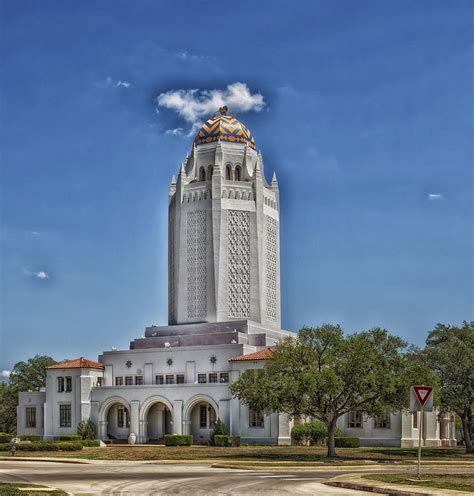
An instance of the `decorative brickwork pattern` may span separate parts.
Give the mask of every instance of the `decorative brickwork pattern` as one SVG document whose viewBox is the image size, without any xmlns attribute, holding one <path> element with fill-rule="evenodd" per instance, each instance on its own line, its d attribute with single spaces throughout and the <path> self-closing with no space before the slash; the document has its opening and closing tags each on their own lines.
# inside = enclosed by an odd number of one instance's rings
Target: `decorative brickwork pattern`
<svg viewBox="0 0 474 496">
<path fill-rule="evenodd" d="M 187 312 L 188 318 L 205 318 L 207 313 L 207 295 L 206 244 L 206 211 L 193 211 L 187 213 L 187 243 L 186 247 L 187 263 Z"/>
<path fill-rule="evenodd" d="M 265 216 L 266 232 L 266 248 L 265 252 L 266 256 L 266 269 L 265 273 L 266 291 L 265 295 L 266 301 L 266 315 L 268 320 L 271 321 L 276 322 L 278 318 L 278 296 L 277 281 L 278 259 L 278 222 L 270 216 Z"/>
<path fill-rule="evenodd" d="M 175 289 L 175 230 L 174 215 L 171 214 L 169 217 L 169 230 L 168 237 L 169 241 L 168 254 L 168 292 L 169 319 L 170 323 L 176 322 L 176 312 Z"/>
<path fill-rule="evenodd" d="M 250 213 L 247 211 L 233 210 L 228 210 L 228 307 L 229 317 L 236 318 L 248 318 L 250 314 Z"/>
</svg>

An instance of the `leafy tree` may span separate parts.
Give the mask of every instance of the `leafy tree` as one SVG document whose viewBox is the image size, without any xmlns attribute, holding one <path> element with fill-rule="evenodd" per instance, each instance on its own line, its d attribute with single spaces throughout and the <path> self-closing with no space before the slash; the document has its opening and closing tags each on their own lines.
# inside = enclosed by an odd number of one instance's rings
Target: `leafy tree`
<svg viewBox="0 0 474 496">
<path fill-rule="evenodd" d="M 282 341 L 262 369 L 251 369 L 244 372 L 239 379 L 230 386 L 232 394 L 249 407 L 262 412 L 282 412 L 291 416 L 310 416 L 327 424 L 328 438 L 328 457 L 336 456 L 335 443 L 336 423 L 341 416 L 351 411 L 359 411 L 370 416 L 381 414 L 389 410 L 400 410 L 408 405 L 410 382 L 416 374 L 417 382 L 429 380 L 430 371 L 404 354 L 406 343 L 398 337 L 390 335 L 386 330 L 378 328 L 346 336 L 339 325 L 325 324 L 317 328 L 304 327 L 295 338 L 289 337 Z"/>
<path fill-rule="evenodd" d="M 425 357 L 438 376 L 440 384 L 440 393 L 441 407 L 447 410 L 454 411 L 461 419 L 464 439 L 467 453 L 474 453 L 474 337 L 474 322 L 464 321 L 461 327 L 439 324 L 428 334 L 424 351 Z"/>
<path fill-rule="evenodd" d="M 11 433 L 16 433 L 16 409 L 18 402 L 18 393 L 22 391 L 37 390 L 46 385 L 46 367 L 57 363 L 51 357 L 38 355 L 25 361 L 18 362 L 14 367 L 9 379 L 9 383 L 0 383 L 0 430 Z"/>
</svg>

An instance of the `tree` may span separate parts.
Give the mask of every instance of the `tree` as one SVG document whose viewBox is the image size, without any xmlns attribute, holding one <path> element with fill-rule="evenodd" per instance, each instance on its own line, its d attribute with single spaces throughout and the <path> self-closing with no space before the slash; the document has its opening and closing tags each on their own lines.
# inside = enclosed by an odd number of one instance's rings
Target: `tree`
<svg viewBox="0 0 474 496">
<path fill-rule="evenodd" d="M 465 441 L 466 453 L 474 453 L 473 431 L 474 427 L 473 415 L 474 405 L 474 322 L 464 321 L 461 327 L 439 324 L 428 334 L 424 351 L 426 359 L 438 376 L 440 384 L 440 393 L 441 407 L 449 411 L 454 411 L 460 418 L 462 423 L 463 435 Z"/>
<path fill-rule="evenodd" d="M 288 337 L 280 343 L 262 369 L 252 369 L 245 371 L 237 381 L 230 386 L 232 394 L 249 407 L 258 411 L 287 413 L 290 417 L 307 416 L 319 419 L 327 425 L 328 435 L 328 457 L 336 456 L 335 437 L 337 420 L 343 415 L 351 411 L 357 411 L 372 416 L 384 413 L 388 410 L 399 410 L 407 406 L 409 395 L 409 382 L 414 372 L 414 368 L 403 352 L 407 344 L 400 338 L 391 335 L 385 330 L 378 328 L 346 336 L 339 325 L 325 324 L 317 328 L 304 327 L 296 338 Z M 426 380 L 429 370 L 418 365 L 419 369 L 416 373 L 418 380 Z"/>
<path fill-rule="evenodd" d="M 50 357 L 37 355 L 25 361 L 18 362 L 14 367 L 9 379 L 9 383 L 0 383 L 0 431 L 8 432 L 12 434 L 16 432 L 16 409 L 18 402 L 18 393 L 22 391 L 37 390 L 46 385 L 46 367 L 58 363 Z"/>
</svg>

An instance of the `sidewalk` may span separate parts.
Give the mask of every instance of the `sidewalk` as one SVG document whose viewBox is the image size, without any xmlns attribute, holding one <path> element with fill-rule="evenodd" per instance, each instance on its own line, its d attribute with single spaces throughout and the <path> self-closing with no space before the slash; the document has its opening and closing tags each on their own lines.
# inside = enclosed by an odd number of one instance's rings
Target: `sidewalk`
<svg viewBox="0 0 474 496">
<path fill-rule="evenodd" d="M 368 480 L 363 478 L 359 475 L 343 475 L 335 477 L 323 483 L 329 486 L 371 492 L 378 494 L 384 494 L 400 496 L 445 496 L 452 495 L 465 496 L 471 493 L 462 491 L 443 489 L 439 489 L 428 487 L 416 486 L 397 484 L 389 484 L 377 481 Z"/>
</svg>

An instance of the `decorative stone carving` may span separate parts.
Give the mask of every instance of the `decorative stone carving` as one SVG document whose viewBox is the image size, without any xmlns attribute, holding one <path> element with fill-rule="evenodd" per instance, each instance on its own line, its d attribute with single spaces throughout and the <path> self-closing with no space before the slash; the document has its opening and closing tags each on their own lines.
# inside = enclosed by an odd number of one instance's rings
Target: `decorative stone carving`
<svg viewBox="0 0 474 496">
<path fill-rule="evenodd" d="M 187 213 L 187 243 L 186 247 L 187 263 L 187 312 L 188 318 L 205 318 L 207 313 L 207 274 L 206 265 L 207 261 L 206 252 L 206 211 L 193 211 Z"/>
<path fill-rule="evenodd" d="M 277 285 L 278 251 L 278 222 L 270 216 L 265 216 L 266 232 L 266 248 L 265 252 L 266 256 L 265 272 L 266 292 L 265 296 L 266 304 L 266 315 L 268 320 L 275 322 L 278 320 L 278 290 Z"/>
<path fill-rule="evenodd" d="M 250 314 L 250 213 L 247 211 L 233 210 L 228 210 L 228 311 L 229 317 L 236 318 L 248 318 Z"/>
</svg>

